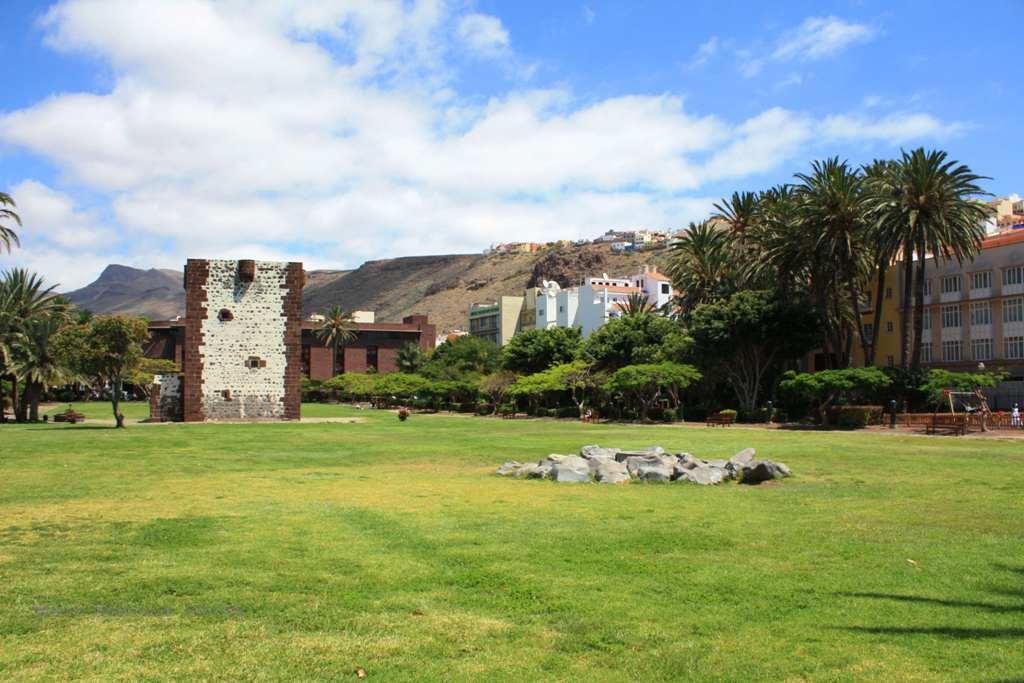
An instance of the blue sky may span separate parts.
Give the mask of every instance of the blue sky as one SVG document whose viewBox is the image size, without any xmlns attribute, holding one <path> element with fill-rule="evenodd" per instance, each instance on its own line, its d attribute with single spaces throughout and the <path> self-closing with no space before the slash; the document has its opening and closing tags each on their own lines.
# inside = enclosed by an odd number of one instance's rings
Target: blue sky
<svg viewBox="0 0 1024 683">
<path fill-rule="evenodd" d="M 186 255 L 301 259 L 310 267 L 352 267 L 369 258 L 479 250 L 494 242 L 586 237 L 622 226 L 681 227 L 706 215 L 712 201 L 737 189 L 757 189 L 785 181 L 815 158 L 838 155 L 859 164 L 918 144 L 945 149 L 986 176 L 991 193 L 1006 194 L 1024 189 L 1013 153 L 1021 119 L 1015 96 L 1024 62 L 1014 31 L 1024 20 L 1023 2 L 847 2 L 825 3 L 534 2 L 338 0 L 253 1 L 231 0 L 69 0 L 53 3 L 8 0 L 0 46 L 0 187 L 14 196 L 24 219 L 23 248 L 0 258 L 0 267 L 25 264 L 68 289 L 92 281 L 106 262 L 178 268 Z"/>
</svg>

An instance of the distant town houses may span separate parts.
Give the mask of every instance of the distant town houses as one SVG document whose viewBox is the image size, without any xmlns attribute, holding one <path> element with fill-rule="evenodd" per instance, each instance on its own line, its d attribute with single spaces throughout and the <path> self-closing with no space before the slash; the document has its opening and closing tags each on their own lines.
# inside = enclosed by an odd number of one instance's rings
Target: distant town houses
<svg viewBox="0 0 1024 683">
<path fill-rule="evenodd" d="M 610 230 L 592 240 L 585 239 L 573 240 L 562 239 L 543 243 L 529 242 L 510 242 L 493 245 L 484 251 L 485 254 L 510 255 L 536 252 L 546 248 L 565 248 L 592 244 L 609 246 L 613 252 L 622 253 L 664 248 L 670 244 L 678 232 L 648 229 Z"/>
<path fill-rule="evenodd" d="M 989 235 L 1015 230 L 1024 230 L 1024 201 L 1018 194 L 1013 194 L 1006 197 L 995 198 L 987 203 L 996 212 L 988 226 Z"/>
<path fill-rule="evenodd" d="M 645 297 L 648 303 L 660 310 L 671 302 L 675 294 L 669 277 L 653 266 L 644 266 L 640 272 L 630 276 L 610 277 L 607 273 L 587 278 L 579 286 L 563 288 L 555 281 L 543 281 L 541 286 L 527 289 L 522 296 L 503 296 L 496 300 L 471 304 L 469 311 L 469 334 L 504 345 L 518 332 L 529 329 L 545 329 L 554 327 L 579 328 L 585 338 L 610 320 L 621 316 L 631 295 Z"/>
</svg>

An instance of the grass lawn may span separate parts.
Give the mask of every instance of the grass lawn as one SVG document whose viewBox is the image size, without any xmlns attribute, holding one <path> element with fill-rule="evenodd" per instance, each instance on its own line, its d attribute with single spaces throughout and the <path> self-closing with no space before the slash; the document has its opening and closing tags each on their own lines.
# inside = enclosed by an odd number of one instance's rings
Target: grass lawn
<svg viewBox="0 0 1024 683">
<path fill-rule="evenodd" d="M 376 680 L 1019 680 L 1024 668 L 1024 442 L 969 438 L 610 425 L 418 415 L 400 424 L 393 414 L 319 406 L 305 413 L 364 416 L 361 424 L 133 425 L 121 432 L 102 425 L 0 425 L 0 679 L 350 679 L 358 665 Z M 575 485 L 497 478 L 492 470 L 505 459 L 529 460 L 595 443 L 628 447 L 655 444 L 721 458 L 747 446 L 790 465 L 796 476 L 775 486 Z"/>
</svg>

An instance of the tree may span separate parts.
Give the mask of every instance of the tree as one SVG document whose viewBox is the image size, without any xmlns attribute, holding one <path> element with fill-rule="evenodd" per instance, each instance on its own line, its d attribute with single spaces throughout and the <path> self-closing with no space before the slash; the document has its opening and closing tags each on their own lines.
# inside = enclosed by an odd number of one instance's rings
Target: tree
<svg viewBox="0 0 1024 683">
<path fill-rule="evenodd" d="M 138 388 L 145 396 L 149 396 L 150 388 L 154 381 L 156 375 L 174 374 L 180 371 L 177 365 L 174 361 L 169 359 L 149 358 L 143 358 L 140 362 L 138 369 L 130 378 L 128 382 Z"/>
<path fill-rule="evenodd" d="M 418 373 L 426 361 L 427 356 L 422 347 L 414 343 L 408 343 L 401 347 L 396 354 L 396 364 L 399 371 L 405 373 Z"/>
<path fill-rule="evenodd" d="M 323 315 L 324 319 L 316 330 L 317 337 L 325 344 L 332 348 L 332 375 L 337 373 L 339 353 L 341 348 L 356 339 L 358 328 L 351 313 L 345 310 L 341 306 L 333 305 Z"/>
<path fill-rule="evenodd" d="M 683 361 L 691 343 L 678 323 L 654 314 L 645 313 L 637 315 L 613 319 L 595 331 L 583 344 L 579 356 L 601 370 L 613 370 L 627 365 L 668 361 Z"/>
<path fill-rule="evenodd" d="M 747 291 L 734 294 L 727 300 L 698 306 L 691 316 L 689 332 L 694 341 L 696 356 L 709 366 L 724 373 L 743 410 L 748 415 L 755 411 L 763 392 L 766 375 L 781 361 L 798 357 L 815 347 L 820 341 L 819 320 L 812 307 L 801 301 L 782 301 L 775 291 Z"/>
<path fill-rule="evenodd" d="M 736 290 L 736 252 L 729 232 L 709 220 L 698 224 L 690 223 L 687 231 L 671 245 L 671 259 L 667 269 L 678 295 L 679 303 L 685 316 L 697 306 L 727 296 Z"/>
<path fill-rule="evenodd" d="M 836 158 L 813 162 L 811 174 L 797 174 L 796 178 L 801 181 L 796 190 L 800 215 L 807 230 L 808 242 L 804 247 L 813 251 L 815 263 L 827 264 L 827 268 L 816 274 L 819 279 L 817 286 L 828 302 L 829 316 L 824 316 L 833 334 L 831 345 L 842 367 L 848 366 L 852 359 L 852 336 L 856 333 L 866 357 L 869 350 L 861 320 L 860 307 L 862 284 L 867 272 L 869 255 L 866 245 L 867 219 L 870 202 L 863 173 Z"/>
<path fill-rule="evenodd" d="M 650 408 L 666 393 L 673 399 L 674 405 L 678 407 L 678 397 L 680 391 L 699 379 L 702 375 L 693 366 L 668 362 L 653 364 L 641 364 L 625 366 L 615 371 L 604 385 L 604 389 L 609 393 L 620 393 L 631 398 L 639 408 L 641 420 L 647 421 Z"/>
<path fill-rule="evenodd" d="M 67 366 L 96 385 L 108 387 L 117 428 L 124 428 L 124 417 L 119 408 L 124 385 L 139 371 L 143 357 L 142 343 L 148 338 L 148 325 L 144 319 L 117 315 L 101 315 L 84 325 L 67 326 L 59 336 L 60 351 Z"/>
<path fill-rule="evenodd" d="M 499 367 L 500 357 L 500 349 L 494 342 L 473 336 L 464 336 L 451 340 L 447 340 L 437 347 L 422 369 L 422 373 L 429 378 L 441 380 L 459 380 L 474 381 L 480 376 L 494 372 Z"/>
<path fill-rule="evenodd" d="M 10 382 L 11 406 L 17 420 L 26 420 L 25 409 L 22 405 L 18 393 L 18 385 L 26 366 L 30 362 L 32 341 L 29 337 L 30 328 L 35 322 L 51 316 L 66 314 L 67 305 L 63 299 L 54 293 L 54 286 L 45 286 L 41 277 L 24 269 L 16 268 L 5 272 L 0 280 L 0 376 L 6 375 Z"/>
<path fill-rule="evenodd" d="M 481 395 L 486 397 L 491 408 L 496 411 L 503 402 L 511 387 L 518 379 L 514 373 L 507 371 L 501 371 L 482 377 L 479 382 L 479 390 Z"/>
<path fill-rule="evenodd" d="M 20 246 L 20 240 L 15 230 L 8 226 L 12 223 L 21 226 L 21 220 L 19 215 L 15 212 L 16 206 L 15 202 L 12 197 L 8 194 L 0 192 L 0 247 L 10 252 L 13 246 Z"/>
<path fill-rule="evenodd" d="M 38 421 L 39 417 L 39 404 L 43 394 L 46 390 L 69 383 L 75 379 L 75 375 L 60 356 L 55 342 L 60 332 L 69 323 L 66 311 L 61 310 L 28 319 L 25 324 L 25 333 L 23 343 L 19 345 L 19 373 L 25 383 L 20 403 L 20 420 Z"/>
<path fill-rule="evenodd" d="M 779 385 L 781 391 L 809 400 L 817 411 L 820 425 L 827 423 L 827 410 L 833 403 L 841 398 L 848 400 L 864 397 L 887 387 L 891 384 L 891 379 L 880 369 L 874 367 L 825 370 L 811 373 L 796 373 L 792 371 L 787 372 Z"/>
<path fill-rule="evenodd" d="M 337 375 L 325 381 L 322 386 L 326 389 L 336 391 L 344 397 L 351 400 L 368 399 L 378 395 L 378 381 L 385 376 L 368 373 L 347 373 Z"/>
<path fill-rule="evenodd" d="M 933 369 L 928 372 L 927 380 L 920 385 L 919 389 L 927 395 L 929 403 L 934 407 L 948 407 L 945 391 L 949 390 L 957 392 L 973 392 L 982 388 L 995 388 L 1006 378 L 1007 373 L 1001 371 L 989 372 L 954 372 L 942 369 Z"/>
<path fill-rule="evenodd" d="M 628 317 L 637 316 L 654 313 L 658 308 L 649 301 L 649 297 L 645 294 L 635 293 L 628 294 L 627 301 L 618 304 L 617 306 L 621 312 L 623 317 Z"/>
<path fill-rule="evenodd" d="M 401 372 L 396 372 L 379 376 L 375 383 L 374 389 L 377 395 L 385 397 L 392 397 L 400 401 L 409 400 L 416 396 L 429 384 L 429 380 L 419 375 Z"/>
<path fill-rule="evenodd" d="M 601 387 L 605 379 L 603 375 L 595 370 L 593 365 L 583 360 L 577 360 L 570 363 L 560 364 L 548 370 L 553 384 L 568 392 L 571 399 L 577 408 L 581 419 L 583 418 L 588 399 Z"/>
<path fill-rule="evenodd" d="M 529 329 L 515 335 L 501 350 L 501 364 L 504 369 L 517 373 L 528 374 L 539 372 L 558 364 L 569 362 L 574 359 L 582 343 L 580 330 L 576 328 L 553 327 L 548 329 Z"/>
<path fill-rule="evenodd" d="M 977 200 L 986 194 L 977 182 L 987 178 L 974 174 L 969 167 L 947 158 L 947 152 L 919 148 L 909 152 L 904 151 L 893 168 L 889 195 L 875 205 L 885 221 L 900 226 L 904 274 L 903 293 L 904 306 L 914 301 L 912 338 L 908 331 L 908 314 L 904 314 L 900 329 L 903 348 L 901 364 L 919 368 L 923 327 L 924 291 L 928 254 L 937 259 L 956 259 L 961 263 L 977 254 L 985 235 L 984 221 L 991 215 L 991 208 Z"/>
</svg>

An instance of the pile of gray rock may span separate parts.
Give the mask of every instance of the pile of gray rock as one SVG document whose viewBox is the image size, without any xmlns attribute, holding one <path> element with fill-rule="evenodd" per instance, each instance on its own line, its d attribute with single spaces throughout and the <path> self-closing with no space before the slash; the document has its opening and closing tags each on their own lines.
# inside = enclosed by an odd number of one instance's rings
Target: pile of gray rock
<svg viewBox="0 0 1024 683">
<path fill-rule="evenodd" d="M 499 476 L 550 479 L 561 482 L 585 482 L 594 481 L 611 484 L 625 483 L 632 480 L 665 482 L 682 481 L 703 485 L 715 485 L 730 479 L 746 484 L 757 484 L 771 480 L 790 476 L 790 470 L 785 464 L 756 458 L 756 451 L 752 448 L 744 449 L 727 460 L 702 460 L 687 452 L 674 454 L 657 445 L 641 450 L 629 450 L 588 445 L 582 447 L 579 455 L 551 454 L 536 463 L 505 462 L 496 470 Z"/>
</svg>

